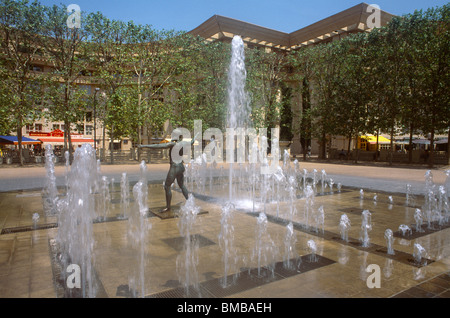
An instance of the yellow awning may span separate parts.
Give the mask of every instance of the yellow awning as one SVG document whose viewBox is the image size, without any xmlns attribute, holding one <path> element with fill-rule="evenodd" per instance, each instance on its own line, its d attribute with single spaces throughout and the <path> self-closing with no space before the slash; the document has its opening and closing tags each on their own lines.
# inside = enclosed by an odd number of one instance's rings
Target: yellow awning
<svg viewBox="0 0 450 318">
<path fill-rule="evenodd" d="M 371 144 L 376 144 L 377 142 L 377 137 L 375 136 L 369 135 L 367 136 L 361 136 L 361 139 L 364 139 Z M 390 143 L 390 139 L 388 139 L 380 135 L 378 137 L 378 143 L 381 144 L 388 144 Z"/>
</svg>

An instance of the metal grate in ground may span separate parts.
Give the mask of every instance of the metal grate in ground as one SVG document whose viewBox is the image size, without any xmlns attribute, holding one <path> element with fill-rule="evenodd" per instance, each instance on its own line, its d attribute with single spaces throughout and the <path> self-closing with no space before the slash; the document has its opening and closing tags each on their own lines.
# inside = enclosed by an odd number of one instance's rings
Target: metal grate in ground
<svg viewBox="0 0 450 318">
<path fill-rule="evenodd" d="M 172 248 L 179 252 L 183 250 L 185 242 L 185 237 L 179 236 L 180 237 L 167 238 L 161 240 L 163 241 Z M 203 236 L 199 234 L 195 234 L 190 236 L 190 240 L 194 243 L 198 243 L 199 248 L 206 246 L 215 245 L 216 243 Z"/>
<path fill-rule="evenodd" d="M 200 283 L 198 289 L 190 288 L 188 296 L 185 288 L 180 287 L 153 294 L 147 297 L 152 298 L 223 298 L 274 282 L 305 273 L 309 271 L 333 264 L 336 262 L 320 255 L 315 255 L 314 261 L 311 253 L 300 257 L 294 262 L 295 266 L 291 268 L 285 268 L 283 262 L 278 262 L 269 268 L 267 267 L 245 269 L 234 275 L 227 276 L 226 285 L 224 287 L 224 277 L 216 278 Z"/>
</svg>

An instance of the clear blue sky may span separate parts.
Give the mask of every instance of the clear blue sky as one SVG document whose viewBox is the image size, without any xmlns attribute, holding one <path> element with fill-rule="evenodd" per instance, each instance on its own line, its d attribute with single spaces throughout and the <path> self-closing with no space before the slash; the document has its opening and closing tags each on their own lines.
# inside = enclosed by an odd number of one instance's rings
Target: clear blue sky
<svg viewBox="0 0 450 318">
<path fill-rule="evenodd" d="M 240 20 L 280 31 L 290 33 L 362 2 L 379 5 L 382 10 L 397 15 L 401 15 L 414 12 L 415 9 L 425 9 L 446 4 L 447 0 L 376 0 L 370 1 L 352 0 L 219 0 L 41 0 L 40 2 L 45 5 L 62 4 L 76 4 L 80 6 L 82 11 L 91 12 L 100 11 L 109 18 L 126 21 L 132 20 L 136 23 L 152 25 L 156 29 L 161 29 L 183 31 L 190 31 L 212 16 L 216 14 Z"/>
</svg>

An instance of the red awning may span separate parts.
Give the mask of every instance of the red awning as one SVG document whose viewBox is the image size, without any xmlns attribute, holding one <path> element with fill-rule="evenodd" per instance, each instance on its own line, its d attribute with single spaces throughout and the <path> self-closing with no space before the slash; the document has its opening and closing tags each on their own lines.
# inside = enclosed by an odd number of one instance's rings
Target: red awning
<svg viewBox="0 0 450 318">
<path fill-rule="evenodd" d="M 60 145 L 64 145 L 64 137 L 39 137 L 38 139 L 44 143 L 45 144 Z M 72 138 L 72 143 L 75 144 L 94 143 L 94 141 L 93 139 L 81 138 Z"/>
</svg>

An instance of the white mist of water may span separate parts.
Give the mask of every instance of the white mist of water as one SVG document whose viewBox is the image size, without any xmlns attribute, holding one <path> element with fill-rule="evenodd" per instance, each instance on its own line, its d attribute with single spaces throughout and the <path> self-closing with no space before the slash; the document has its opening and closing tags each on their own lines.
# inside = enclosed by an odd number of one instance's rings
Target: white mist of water
<svg viewBox="0 0 450 318">
<path fill-rule="evenodd" d="M 95 203 L 93 195 L 93 189 L 95 185 L 96 177 L 96 162 L 95 151 L 90 145 L 86 144 L 76 149 L 68 180 L 68 192 L 64 204 L 60 204 L 59 219 L 58 218 L 59 228 L 56 240 L 60 247 L 63 260 L 64 268 L 71 264 L 77 264 L 81 269 L 82 277 L 81 275 L 82 296 L 92 298 L 96 294 L 93 277 L 94 273 L 94 247 L 93 220 L 95 216 Z"/>
<path fill-rule="evenodd" d="M 385 232 L 384 236 L 386 240 L 387 246 L 387 254 L 392 255 L 396 254 L 395 253 L 393 248 L 393 244 L 394 240 L 393 233 L 391 229 L 386 229 Z"/>
<path fill-rule="evenodd" d="M 370 241 L 370 239 L 368 233 L 372 229 L 371 220 L 371 214 L 368 210 L 364 210 L 362 213 L 362 217 L 361 232 L 360 240 L 362 243 L 362 247 L 369 247 Z"/>
<path fill-rule="evenodd" d="M 54 156 L 53 152 L 52 145 L 46 145 L 45 150 L 45 161 L 46 179 L 44 187 L 42 192 L 43 204 L 44 212 L 49 215 L 54 215 L 57 213 L 58 197 L 58 192 L 56 184 L 55 168 L 54 163 Z"/>
<path fill-rule="evenodd" d="M 234 246 L 234 227 L 232 222 L 233 220 L 234 207 L 231 203 L 227 203 L 222 209 L 221 226 L 221 230 L 219 236 L 219 245 L 222 250 L 222 258 L 224 266 L 224 275 L 222 279 L 222 287 L 226 288 L 229 284 L 228 277 L 231 273 L 236 273 L 237 257 L 236 250 Z"/>
<path fill-rule="evenodd" d="M 250 108 L 249 97 L 245 89 L 247 74 L 245 66 L 245 59 L 244 42 L 240 36 L 234 36 L 231 44 L 232 48 L 231 53 L 231 59 L 228 72 L 228 104 L 227 127 L 233 129 L 242 128 L 244 129 L 249 127 L 250 119 Z M 229 197 L 231 203 L 232 200 L 233 164 L 230 162 L 229 181 Z"/>
<path fill-rule="evenodd" d="M 339 227 L 341 235 L 341 239 L 345 241 L 348 241 L 348 232 L 351 226 L 351 224 L 350 220 L 346 214 L 342 214 L 340 220 Z"/>
<path fill-rule="evenodd" d="M 199 288 L 199 280 L 197 268 L 198 262 L 198 251 L 199 247 L 198 242 L 192 234 L 195 226 L 197 216 L 201 209 L 196 205 L 194 195 L 189 194 L 188 199 L 181 208 L 178 225 L 180 233 L 184 238 L 183 252 L 177 256 L 176 267 L 180 283 L 181 283 L 189 295 L 189 288 L 193 286 L 194 290 Z"/>
</svg>

